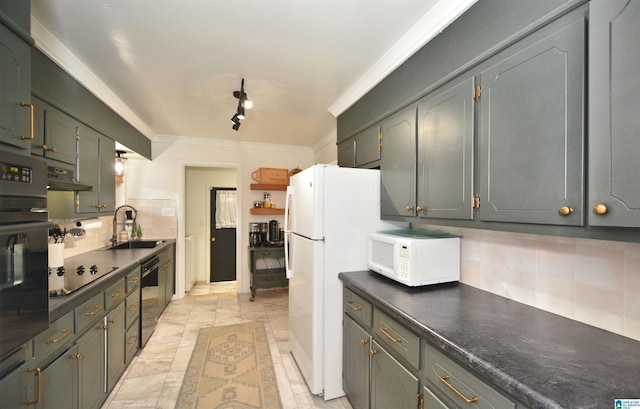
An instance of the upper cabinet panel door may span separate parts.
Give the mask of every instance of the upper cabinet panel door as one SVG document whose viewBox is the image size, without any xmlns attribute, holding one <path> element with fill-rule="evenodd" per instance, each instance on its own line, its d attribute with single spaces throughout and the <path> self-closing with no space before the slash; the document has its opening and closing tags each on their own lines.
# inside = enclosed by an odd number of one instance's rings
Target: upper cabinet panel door
<svg viewBox="0 0 640 409">
<path fill-rule="evenodd" d="M 342 167 L 347 167 L 351 168 L 355 167 L 355 142 L 353 139 L 349 139 L 349 140 L 342 142 L 337 145 L 337 155 L 338 165 Z"/>
<path fill-rule="evenodd" d="M 474 77 L 466 77 L 424 98 L 418 106 L 418 216 L 432 218 L 473 219 L 472 199 L 473 195 L 474 116 L 474 103 L 473 99 Z"/>
<path fill-rule="evenodd" d="M 590 2 L 589 41 L 589 175 L 588 224 L 598 226 L 640 227 L 640 110 L 640 17 L 640 2 L 624 0 L 595 0 Z"/>
<path fill-rule="evenodd" d="M 31 99 L 30 64 L 31 60 L 30 53 L 31 47 L 6 27 L 0 23 L 0 84 L 2 92 L 0 92 L 0 142 L 18 148 L 26 150 L 30 148 L 31 141 L 30 114 L 28 105 Z"/>
<path fill-rule="evenodd" d="M 74 165 L 76 165 L 77 153 L 77 143 L 78 135 L 81 124 L 73 118 L 54 108 L 50 107 L 46 112 L 45 123 L 45 131 L 46 157 L 52 159 Z"/>
<path fill-rule="evenodd" d="M 583 8 L 562 18 L 545 29 L 550 32 L 545 38 L 539 35 L 516 44 L 490 60 L 481 71 L 481 85 L 479 139 L 480 199 L 480 220 L 561 225 L 583 225 L 583 153 L 585 94 L 585 16 Z"/>
<path fill-rule="evenodd" d="M 381 159 L 380 144 L 380 126 L 375 126 L 368 129 L 359 134 L 354 137 L 355 147 L 355 167 L 369 167 L 373 166 Z"/>
<path fill-rule="evenodd" d="M 383 122 L 381 126 L 382 138 L 381 183 L 381 216 L 415 216 L 416 184 L 416 108 L 412 106 L 401 111 Z"/>
</svg>

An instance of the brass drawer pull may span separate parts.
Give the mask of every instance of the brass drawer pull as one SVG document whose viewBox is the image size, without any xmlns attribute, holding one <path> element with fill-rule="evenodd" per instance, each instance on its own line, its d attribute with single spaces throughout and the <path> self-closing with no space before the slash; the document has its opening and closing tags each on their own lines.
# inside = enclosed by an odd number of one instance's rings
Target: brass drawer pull
<svg viewBox="0 0 640 409">
<path fill-rule="evenodd" d="M 452 385 L 448 382 L 449 376 L 450 375 L 444 375 L 440 377 L 441 381 L 454 392 L 467 403 L 473 403 L 478 401 L 478 397 L 477 396 L 470 399 L 468 398 L 463 394 L 459 391 Z"/>
<path fill-rule="evenodd" d="M 111 294 L 112 298 L 119 297 L 124 291 L 124 289 L 120 288 L 122 289 L 117 289 L 119 290 L 115 293 Z"/>
<path fill-rule="evenodd" d="M 381 327 L 380 330 L 383 334 L 393 342 L 395 343 L 399 343 L 402 342 L 402 338 L 395 338 L 388 333 L 388 327 Z"/>
<path fill-rule="evenodd" d="M 26 403 L 29 405 L 33 405 L 39 403 L 41 399 L 41 369 L 39 368 L 31 368 L 27 370 L 29 373 L 36 372 L 37 374 L 37 398 L 34 402 L 34 400 L 30 400 Z"/>
<path fill-rule="evenodd" d="M 133 340 L 128 342 L 129 345 L 133 345 L 137 343 L 138 337 L 139 336 L 135 336 L 131 338 Z"/>
<path fill-rule="evenodd" d="M 96 305 L 94 311 L 90 312 L 87 312 L 83 314 L 86 316 L 92 316 L 98 313 L 102 308 L 102 306 Z"/>
<path fill-rule="evenodd" d="M 71 333 L 71 329 L 62 329 L 62 335 L 56 339 L 51 340 L 47 340 L 46 343 L 47 344 L 57 343 L 60 342 L 60 341 Z"/>
<path fill-rule="evenodd" d="M 360 342 L 362 346 L 365 346 L 368 342 L 368 340 L 362 339 L 361 338 Z"/>
<path fill-rule="evenodd" d="M 32 104 L 21 102 L 20 105 L 22 107 L 29 107 L 30 111 L 30 136 L 21 136 L 21 140 L 34 140 L 35 138 L 35 128 L 34 105 Z"/>
<path fill-rule="evenodd" d="M 354 302 L 352 301 L 348 301 L 347 304 L 350 307 L 354 310 L 358 312 L 363 310 L 363 308 L 362 307 L 354 306 Z"/>
<path fill-rule="evenodd" d="M 130 308 L 129 307 L 129 311 L 133 312 L 134 311 L 138 310 L 138 306 L 140 305 L 136 304 Z"/>
<path fill-rule="evenodd" d="M 141 280 L 138 278 L 134 278 L 130 280 L 130 283 L 135 284 L 136 284 Z"/>
</svg>

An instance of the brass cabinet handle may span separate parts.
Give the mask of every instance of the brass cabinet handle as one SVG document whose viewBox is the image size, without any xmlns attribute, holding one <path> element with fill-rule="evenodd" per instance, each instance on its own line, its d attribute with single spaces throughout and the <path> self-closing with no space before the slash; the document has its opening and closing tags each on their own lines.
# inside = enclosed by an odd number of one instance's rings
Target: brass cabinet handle
<svg viewBox="0 0 640 409">
<path fill-rule="evenodd" d="M 604 215 L 608 213 L 608 208 L 605 204 L 599 203 L 600 204 L 596 204 L 593 209 L 594 213 L 598 215 Z"/>
<path fill-rule="evenodd" d="M 368 340 L 364 339 L 361 339 L 360 342 L 361 345 L 364 346 L 368 343 Z"/>
<path fill-rule="evenodd" d="M 33 140 L 35 139 L 34 130 L 34 125 L 35 121 L 34 116 L 34 105 L 32 104 L 21 102 L 20 105 L 22 107 L 29 107 L 30 109 L 30 136 L 21 136 L 22 141 L 23 140 Z"/>
<path fill-rule="evenodd" d="M 138 337 L 139 336 L 133 336 L 131 341 L 128 342 L 129 345 L 132 345 L 137 343 Z"/>
<path fill-rule="evenodd" d="M 124 291 L 125 290 L 121 288 L 120 290 L 119 288 L 117 292 L 112 294 L 112 298 L 119 297 Z"/>
<path fill-rule="evenodd" d="M 87 316 L 92 316 L 98 313 L 102 308 L 102 306 L 98 305 L 96 305 L 94 311 L 90 312 L 85 312 L 84 315 Z"/>
<path fill-rule="evenodd" d="M 35 372 L 37 373 L 37 399 L 35 400 L 30 400 L 26 403 L 29 405 L 33 405 L 39 403 L 41 399 L 41 369 L 39 368 L 32 368 L 28 369 L 29 374 L 30 373 Z"/>
<path fill-rule="evenodd" d="M 82 359 L 83 356 L 82 353 L 78 353 L 74 355 L 73 354 L 72 358 L 75 359 L 79 360 Z"/>
<path fill-rule="evenodd" d="M 406 205 L 405 210 L 408 211 L 412 211 L 413 209 L 414 208 L 410 205 Z"/>
<path fill-rule="evenodd" d="M 402 342 L 402 338 L 395 338 L 388 333 L 388 327 L 381 327 L 380 330 L 383 334 L 393 342 L 395 343 L 399 343 Z"/>
<path fill-rule="evenodd" d="M 440 378 L 442 382 L 460 397 L 467 403 L 473 403 L 478 401 L 478 397 L 477 396 L 470 399 L 468 398 L 463 394 L 459 391 L 452 385 L 448 382 L 449 376 L 450 375 L 444 375 L 440 377 Z"/>
<path fill-rule="evenodd" d="M 72 332 L 71 329 L 62 329 L 62 335 L 56 339 L 51 340 L 47 340 L 46 343 L 47 344 L 57 343 L 67 336 Z"/>
<path fill-rule="evenodd" d="M 417 212 L 423 212 L 421 211 L 426 210 L 426 208 L 424 208 L 421 206 L 417 206 L 416 209 Z"/>
<path fill-rule="evenodd" d="M 113 324 L 117 323 L 116 322 L 116 320 L 115 319 L 111 319 L 107 321 Z"/>
<path fill-rule="evenodd" d="M 369 352 L 370 357 L 373 357 L 377 352 L 378 351 L 374 350 L 370 349 Z"/>
<path fill-rule="evenodd" d="M 559 214 L 563 216 L 567 216 L 573 213 L 573 209 L 571 207 L 567 206 L 562 206 L 559 210 Z"/>
<path fill-rule="evenodd" d="M 137 277 L 130 280 L 131 285 L 132 284 L 136 284 L 141 280 Z"/>
<path fill-rule="evenodd" d="M 130 309 L 129 307 L 129 311 L 133 311 L 131 312 L 138 310 L 138 308 L 139 304 L 134 304 Z"/>
<path fill-rule="evenodd" d="M 348 301 L 347 304 L 350 307 L 354 310 L 360 312 L 358 311 L 362 311 L 363 308 L 362 307 L 354 306 L 354 302 L 352 301 Z"/>
</svg>

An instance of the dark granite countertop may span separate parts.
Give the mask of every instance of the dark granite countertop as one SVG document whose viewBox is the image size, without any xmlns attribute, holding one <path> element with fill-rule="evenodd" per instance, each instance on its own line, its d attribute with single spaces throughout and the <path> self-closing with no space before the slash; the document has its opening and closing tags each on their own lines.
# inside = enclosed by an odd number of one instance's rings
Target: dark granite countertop
<svg viewBox="0 0 640 409">
<path fill-rule="evenodd" d="M 478 374 L 531 408 L 613 408 L 615 398 L 640 399 L 640 342 L 495 295 L 461 283 L 456 283 L 414 288 L 404 286 L 369 271 L 339 274 L 345 286 L 369 300 L 381 310 Z"/>
<path fill-rule="evenodd" d="M 76 265 L 84 265 L 88 266 L 93 264 L 116 267 L 114 270 L 77 290 L 67 295 L 59 296 L 49 296 L 49 303 L 50 321 L 52 322 L 61 317 L 82 302 L 94 295 L 96 287 L 111 283 L 122 277 L 130 271 L 131 267 L 139 266 L 143 262 L 152 256 L 165 250 L 170 246 L 175 244 L 175 240 L 166 240 L 155 248 L 143 248 L 112 250 L 107 247 L 91 251 L 74 256 L 65 259 L 66 274 L 73 274 Z"/>
</svg>

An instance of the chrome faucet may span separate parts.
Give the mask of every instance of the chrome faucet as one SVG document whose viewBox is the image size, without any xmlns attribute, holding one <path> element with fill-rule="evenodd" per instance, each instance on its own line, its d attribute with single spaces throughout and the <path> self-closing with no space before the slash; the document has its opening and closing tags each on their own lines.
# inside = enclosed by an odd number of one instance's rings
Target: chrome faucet
<svg viewBox="0 0 640 409">
<path fill-rule="evenodd" d="M 128 208 L 132 210 L 134 214 L 133 221 L 133 225 L 135 229 L 136 224 L 137 214 L 137 210 L 133 207 L 129 205 L 123 205 L 118 207 L 115 211 L 113 221 L 113 232 L 112 237 L 110 240 L 112 246 L 116 246 L 118 243 L 118 236 L 117 225 L 121 223 L 117 223 L 117 216 L 120 209 L 124 208 Z"/>
</svg>

